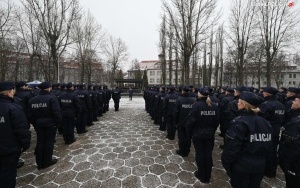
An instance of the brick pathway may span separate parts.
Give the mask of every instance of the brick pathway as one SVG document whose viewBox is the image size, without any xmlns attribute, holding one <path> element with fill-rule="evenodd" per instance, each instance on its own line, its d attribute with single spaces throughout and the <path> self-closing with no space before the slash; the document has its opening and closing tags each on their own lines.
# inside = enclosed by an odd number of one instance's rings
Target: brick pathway
<svg viewBox="0 0 300 188">
<path fill-rule="evenodd" d="M 83 135 L 76 135 L 77 141 L 71 145 L 65 145 L 61 135 L 57 135 L 54 154 L 59 159 L 58 163 L 46 169 L 41 170 L 37 170 L 34 154 L 33 154 L 36 141 L 34 129 L 32 131 L 33 137 L 31 146 L 29 150 L 22 154 L 21 158 L 25 161 L 25 165 L 18 170 L 17 181 L 17 187 L 22 187 L 26 188 L 37 187 L 53 188 L 58 187 L 68 188 L 85 187 L 89 188 L 94 187 L 101 187 L 114 188 L 125 187 L 132 188 L 149 187 L 158 188 L 176 187 L 180 188 L 195 187 L 200 187 L 223 188 L 230 187 L 229 180 L 221 164 L 220 157 L 222 151 L 218 145 L 222 143 L 222 139 L 216 135 L 215 147 L 213 152 L 214 164 L 212 175 L 211 183 L 207 185 L 203 185 L 192 175 L 196 168 L 194 160 L 194 148 L 188 157 L 183 158 L 175 153 L 177 146 L 177 141 L 170 141 L 165 138 L 165 133 L 158 130 L 158 127 L 153 122 L 144 109 L 144 101 L 142 97 L 135 97 L 132 101 L 128 101 L 128 97 L 122 97 L 119 112 L 114 112 L 112 99 L 110 102 L 110 110 L 97 122 L 92 126 L 88 128 L 88 132 Z M 280 170 L 276 178 L 271 179 L 265 178 L 262 184 L 262 188 L 280 187 L 284 187 L 284 176 Z"/>
</svg>

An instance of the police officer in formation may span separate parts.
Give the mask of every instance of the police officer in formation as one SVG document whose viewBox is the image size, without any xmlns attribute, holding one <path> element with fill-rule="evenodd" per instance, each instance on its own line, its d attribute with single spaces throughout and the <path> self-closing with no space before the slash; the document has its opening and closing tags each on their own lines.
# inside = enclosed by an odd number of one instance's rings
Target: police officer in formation
<svg viewBox="0 0 300 188">
<path fill-rule="evenodd" d="M 231 88 L 229 87 L 225 89 L 225 95 L 222 99 L 219 105 L 220 113 L 220 136 L 223 137 L 224 137 L 227 129 L 228 129 L 230 121 L 228 123 L 225 113 L 226 109 L 227 111 L 228 105 L 229 103 L 234 100 L 234 90 Z"/>
<path fill-rule="evenodd" d="M 0 145 L 0 186 L 7 188 L 14 188 L 16 184 L 17 167 L 21 153 L 27 150 L 30 146 L 31 138 L 31 134 L 28 127 L 27 118 L 24 111 L 22 107 L 14 103 L 15 85 L 11 82 L 0 82 Z"/>
<path fill-rule="evenodd" d="M 265 176 L 272 178 L 272 177 L 276 177 L 276 172 L 278 163 L 277 150 L 279 142 L 280 129 L 283 125 L 285 110 L 285 109 L 284 105 L 280 103 L 277 99 L 276 95 L 277 95 L 278 91 L 276 88 L 272 87 L 267 87 L 263 89 L 263 95 L 265 102 L 262 103 L 259 107 L 259 111 L 258 115 L 262 117 L 268 121 L 271 125 L 273 130 L 272 135 L 272 144 L 273 142 L 272 151 L 272 157 L 271 159 L 267 161 L 266 167 Z"/>
<path fill-rule="evenodd" d="M 264 99 L 251 92 L 245 91 L 240 96 L 238 103 L 238 108 L 240 116 L 231 121 L 230 126 L 225 135 L 227 140 L 221 159 L 222 159 L 222 163 L 226 171 L 229 176 L 232 187 L 259 188 L 265 171 L 266 161 L 271 159 L 272 143 L 272 127 L 268 121 L 257 115 L 257 108 L 263 101 Z"/>
<path fill-rule="evenodd" d="M 300 184 L 300 96 L 298 95 L 292 103 L 291 109 L 292 113 L 291 114 L 290 119 L 286 124 L 283 131 L 282 131 L 278 154 L 279 154 L 279 164 L 283 171 L 285 175 L 286 185 L 287 188 L 298 188 Z"/>
<path fill-rule="evenodd" d="M 51 83 L 47 82 L 44 82 L 39 85 L 40 91 L 38 95 L 29 100 L 29 119 L 35 130 L 37 135 L 37 142 L 35 150 L 36 160 L 37 165 L 39 170 L 40 169 L 46 168 L 52 165 L 57 163 L 57 159 L 52 158 L 54 145 L 55 141 L 57 127 L 61 123 L 62 115 L 60 105 L 57 97 L 51 95 Z"/>
<path fill-rule="evenodd" d="M 119 105 L 121 97 L 121 91 L 117 86 L 114 91 L 112 93 L 112 99 L 113 97 L 115 111 L 119 111 Z"/>
<path fill-rule="evenodd" d="M 196 154 L 195 159 L 196 157 L 196 162 L 198 170 L 193 174 L 203 183 L 209 183 L 210 181 L 212 168 L 213 164 L 212 157 L 212 153 L 214 145 L 215 136 L 215 132 L 219 124 L 219 110 L 217 105 L 213 104 L 208 96 L 209 92 L 208 88 L 203 87 L 198 90 L 198 96 L 199 100 L 194 104 L 188 116 L 188 120 L 186 126 L 188 138 L 193 140 L 193 142 Z"/>
<path fill-rule="evenodd" d="M 163 101 L 163 115 L 164 123 L 163 121 L 159 129 L 159 130 L 164 131 L 167 129 L 167 138 L 175 138 L 176 126 L 175 128 L 174 115 L 175 106 L 178 96 L 175 92 L 175 89 L 173 86 L 169 87 L 169 91 L 166 95 L 164 100 Z"/>
<path fill-rule="evenodd" d="M 189 92 L 189 88 L 187 87 L 183 87 L 182 90 L 182 95 L 179 96 L 176 102 L 174 116 L 175 123 L 176 127 L 172 128 L 172 134 L 175 138 L 176 128 L 177 126 L 178 136 L 178 143 L 179 149 L 175 151 L 179 156 L 185 157 L 189 155 L 191 144 L 191 140 L 189 136 L 188 138 L 187 132 L 186 123 L 188 119 L 188 115 L 193 105 L 196 101 L 193 97 L 190 97 Z M 168 130 L 167 135 L 171 131 Z"/>
<path fill-rule="evenodd" d="M 78 91 L 77 89 L 74 93 L 79 97 L 80 101 L 80 106 L 81 112 L 80 110 L 80 115 L 78 118 L 77 124 L 76 125 L 76 129 L 78 134 L 82 134 L 87 132 L 86 128 L 88 115 L 91 110 L 91 105 L 92 107 L 90 95 L 88 93 L 85 88 L 85 86 L 84 84 L 80 84 L 79 86 L 78 84 Z"/>
<path fill-rule="evenodd" d="M 81 116 L 80 115 L 81 110 L 80 101 L 78 97 L 79 96 L 74 93 L 74 87 L 72 83 L 68 83 L 66 87 L 67 88 L 66 92 L 65 92 L 59 96 L 62 114 L 62 120 L 61 124 L 63 129 L 63 137 L 66 145 L 71 144 L 75 142 L 76 140 L 74 136 L 74 130 L 76 123 L 77 119 Z"/>
</svg>

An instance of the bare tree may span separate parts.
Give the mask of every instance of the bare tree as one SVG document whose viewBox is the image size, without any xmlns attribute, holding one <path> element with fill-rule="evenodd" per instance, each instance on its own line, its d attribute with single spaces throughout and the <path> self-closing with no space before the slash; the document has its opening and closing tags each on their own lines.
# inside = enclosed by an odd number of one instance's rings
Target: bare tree
<svg viewBox="0 0 300 188">
<path fill-rule="evenodd" d="M 175 40 L 177 40 L 180 46 L 181 54 L 182 52 L 184 74 L 181 76 L 185 84 L 188 84 L 189 81 L 190 59 L 197 45 L 201 43 L 206 39 L 205 35 L 210 28 L 212 24 L 214 24 L 217 19 L 217 16 L 214 16 L 214 12 L 216 5 L 217 0 L 189 0 L 185 1 L 181 0 L 163 0 L 163 6 L 168 16 L 168 22 L 174 27 L 175 35 Z"/>
<path fill-rule="evenodd" d="M 174 39 L 174 33 L 172 25 L 169 25 L 169 29 L 167 34 L 168 36 L 168 57 L 169 61 L 168 63 L 169 79 L 169 85 L 172 85 L 173 67 L 173 53 L 174 45 L 173 47 L 174 43 L 173 45 Z"/>
<path fill-rule="evenodd" d="M 10 34 L 11 34 L 13 27 L 12 28 L 13 22 L 13 11 L 11 2 L 9 0 L 5 1 L 0 1 L 0 80 L 3 81 L 5 80 L 5 76 L 8 68 L 9 54 L 11 52 L 12 48 L 12 39 Z"/>
<path fill-rule="evenodd" d="M 239 85 L 244 85 L 244 74 L 245 54 L 246 56 L 248 46 L 252 36 L 252 34 L 254 30 L 255 19 L 254 18 L 256 7 L 253 1 L 254 0 L 234 0 L 232 4 L 230 18 L 230 26 L 231 34 L 228 34 L 229 39 L 230 37 L 231 42 L 230 44 L 235 48 L 237 53 L 236 54 L 237 63 L 236 67 L 237 69 L 236 73 Z"/>
<path fill-rule="evenodd" d="M 116 76 L 116 70 L 120 67 L 123 62 L 127 60 L 128 56 L 128 49 L 126 44 L 119 38 L 113 38 L 112 35 L 109 39 L 108 43 L 104 46 L 103 51 L 103 52 L 106 57 L 108 67 L 111 69 L 111 86 L 113 86 L 113 80 Z"/>
<path fill-rule="evenodd" d="M 90 12 L 86 12 L 88 13 L 82 15 L 80 19 L 76 20 L 74 24 L 74 40 L 76 44 L 76 49 L 78 56 L 80 60 L 81 70 L 80 79 L 81 83 L 85 82 L 85 77 L 88 77 L 87 78 L 86 82 L 90 84 L 91 80 L 92 68 L 92 64 L 97 58 L 97 50 L 99 49 L 105 38 L 105 33 L 102 28 L 102 26 L 97 23 L 95 19 L 91 14 Z"/>
<path fill-rule="evenodd" d="M 35 18 L 38 22 L 41 29 L 43 35 L 49 47 L 49 53 L 51 58 L 51 62 L 54 67 L 53 72 L 54 77 L 50 79 L 53 82 L 59 82 L 59 59 L 67 46 L 71 43 L 70 40 L 70 32 L 73 23 L 77 18 L 79 10 L 79 4 L 78 0 L 43 0 L 39 1 L 33 0 L 23 0 L 23 5 L 31 12 L 32 12 Z"/>
<path fill-rule="evenodd" d="M 265 6 L 258 6 L 258 10 L 256 13 L 256 19 L 258 20 L 261 38 L 262 38 L 264 48 L 266 56 L 266 82 L 267 86 L 271 86 L 272 68 L 274 62 L 274 58 L 276 57 L 278 50 L 283 47 L 284 44 L 287 44 L 289 35 L 293 33 L 294 26 L 299 22 L 299 10 L 295 9 L 295 7 L 289 7 L 285 4 L 283 4 L 281 0 L 267 0 Z M 254 2 L 258 3 L 261 1 L 256 0 Z"/>
<path fill-rule="evenodd" d="M 160 32 L 159 47 L 160 49 L 159 60 L 161 64 L 161 65 L 162 74 L 161 79 L 162 77 L 161 82 L 164 86 L 166 83 L 166 60 L 167 42 L 167 33 L 168 33 L 167 29 L 166 16 L 164 15 L 162 19 L 162 22 L 160 28 Z"/>
</svg>

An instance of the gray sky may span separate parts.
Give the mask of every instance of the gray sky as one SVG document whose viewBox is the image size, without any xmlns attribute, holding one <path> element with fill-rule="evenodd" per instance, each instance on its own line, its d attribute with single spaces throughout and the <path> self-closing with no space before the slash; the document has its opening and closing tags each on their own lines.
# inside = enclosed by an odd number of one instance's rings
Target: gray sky
<svg viewBox="0 0 300 188">
<path fill-rule="evenodd" d="M 82 4 L 86 8 L 88 8 L 93 15 L 106 31 L 114 37 L 120 37 L 128 46 L 130 55 L 129 62 L 133 59 L 137 58 L 139 61 L 146 60 L 154 60 L 158 58 L 158 50 L 157 46 L 158 42 L 158 34 L 159 26 L 160 22 L 161 0 L 84 0 Z"/>
</svg>

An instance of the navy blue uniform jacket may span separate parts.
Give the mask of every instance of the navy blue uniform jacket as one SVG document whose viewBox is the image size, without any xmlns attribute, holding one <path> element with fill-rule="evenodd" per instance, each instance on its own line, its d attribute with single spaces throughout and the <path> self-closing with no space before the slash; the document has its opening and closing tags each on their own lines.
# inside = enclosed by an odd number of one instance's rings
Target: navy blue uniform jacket
<svg viewBox="0 0 300 188">
<path fill-rule="evenodd" d="M 26 117 L 22 107 L 14 103 L 12 98 L 2 95 L 0 95 L 0 151 L 0 155 L 3 155 L 11 153 L 21 151 L 21 147 L 24 151 L 30 147 L 31 138 L 31 134 L 28 128 L 28 125 Z"/>
</svg>

